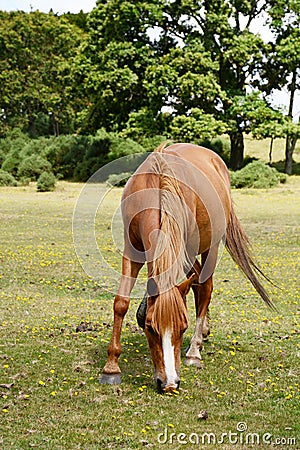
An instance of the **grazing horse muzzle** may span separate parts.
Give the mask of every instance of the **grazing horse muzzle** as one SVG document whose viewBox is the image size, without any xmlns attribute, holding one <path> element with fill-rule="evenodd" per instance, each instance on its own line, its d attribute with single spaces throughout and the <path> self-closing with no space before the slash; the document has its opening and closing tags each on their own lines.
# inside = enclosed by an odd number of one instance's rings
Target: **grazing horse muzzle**
<svg viewBox="0 0 300 450">
<path fill-rule="evenodd" d="M 183 336 L 188 324 L 186 305 L 185 297 L 195 278 L 193 274 L 189 279 L 165 292 L 160 293 L 155 297 L 148 296 L 147 308 L 140 308 L 146 310 L 146 319 L 143 318 L 144 330 L 147 338 L 155 372 L 154 380 L 160 393 L 169 392 L 173 392 L 179 388 L 180 378 L 180 359 Z"/>
<path fill-rule="evenodd" d="M 168 384 L 165 382 L 164 384 L 162 381 L 158 376 L 156 379 L 156 381 L 157 389 L 160 394 L 167 393 L 171 393 L 178 390 L 180 386 L 180 379 L 176 380 L 177 381 L 173 384 Z"/>
</svg>

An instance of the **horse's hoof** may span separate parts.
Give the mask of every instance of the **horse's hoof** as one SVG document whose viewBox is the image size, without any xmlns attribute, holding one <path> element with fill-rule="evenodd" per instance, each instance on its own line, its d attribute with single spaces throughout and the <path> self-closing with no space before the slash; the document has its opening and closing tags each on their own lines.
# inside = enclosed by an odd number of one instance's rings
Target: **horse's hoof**
<svg viewBox="0 0 300 450">
<path fill-rule="evenodd" d="M 110 374 L 102 373 L 100 380 L 100 384 L 108 384 L 112 385 L 121 384 L 121 375 L 120 373 L 114 374 Z"/>
<path fill-rule="evenodd" d="M 201 359 L 197 357 L 186 357 L 185 361 L 185 365 L 190 366 L 194 366 L 200 369 L 201 368 L 203 367 L 201 361 Z"/>
</svg>

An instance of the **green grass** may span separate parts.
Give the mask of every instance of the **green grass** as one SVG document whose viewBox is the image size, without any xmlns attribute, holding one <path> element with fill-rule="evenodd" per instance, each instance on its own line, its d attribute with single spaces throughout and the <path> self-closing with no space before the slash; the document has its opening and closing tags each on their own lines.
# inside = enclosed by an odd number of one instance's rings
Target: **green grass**
<svg viewBox="0 0 300 450">
<path fill-rule="evenodd" d="M 257 448 L 246 443 L 246 433 L 257 433 L 261 441 L 259 448 L 266 449 L 272 446 L 262 442 L 264 434 L 272 434 L 271 440 L 296 438 L 296 445 L 282 445 L 277 448 L 300 448 L 299 342 L 299 236 L 300 212 L 299 207 L 300 179 L 292 176 L 285 185 L 271 190 L 243 190 L 233 193 L 237 212 L 253 243 L 254 250 L 263 269 L 278 284 L 280 289 L 271 286 L 270 291 L 279 311 L 269 311 L 229 258 L 225 251 L 215 273 L 215 285 L 211 310 L 212 333 L 202 351 L 203 369 L 182 366 L 180 395 L 157 395 L 152 379 L 152 366 L 144 334 L 136 327 L 135 312 L 140 299 L 134 298 L 124 324 L 122 339 L 123 350 L 120 361 L 124 379 L 121 386 L 103 386 L 97 382 L 106 359 L 106 350 L 111 335 L 113 295 L 86 275 L 76 257 L 72 241 L 72 212 L 82 185 L 60 182 L 54 193 L 36 193 L 36 186 L 0 189 L 1 242 L 0 342 L 0 447 L 4 450 L 37 448 L 46 449 L 130 449 L 149 448 L 156 449 L 201 448 L 202 433 L 214 433 L 219 441 L 223 433 L 235 433 L 239 422 L 247 423 L 248 431 L 238 433 L 239 443 L 234 443 L 235 435 L 224 437 L 224 444 L 209 444 L 207 448 L 238 449 Z M 102 242 L 106 242 L 102 250 L 115 268 L 119 268 L 120 256 L 111 245 L 110 220 L 122 192 L 116 188 L 110 195 L 97 226 Z M 185 335 L 184 348 L 192 335 L 194 320 L 193 299 L 189 297 L 190 326 Z M 76 327 L 82 322 L 91 323 L 90 330 L 76 333 Z M 203 408 L 209 413 L 207 421 L 199 421 L 196 417 Z M 168 442 L 159 444 L 157 437 L 167 429 Z M 199 445 L 179 443 L 190 437 L 195 442 L 196 436 L 201 440 Z"/>
</svg>

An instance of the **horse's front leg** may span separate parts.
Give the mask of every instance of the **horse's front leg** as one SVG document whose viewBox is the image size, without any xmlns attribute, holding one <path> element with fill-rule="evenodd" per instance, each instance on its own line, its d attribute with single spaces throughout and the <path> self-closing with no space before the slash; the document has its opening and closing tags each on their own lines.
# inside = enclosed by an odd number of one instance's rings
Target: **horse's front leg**
<svg viewBox="0 0 300 450">
<path fill-rule="evenodd" d="M 206 337 L 209 333 L 208 312 L 208 308 L 210 303 L 213 287 L 213 282 L 212 278 L 217 258 L 217 247 L 202 255 L 202 268 L 197 259 L 193 268 L 200 280 L 200 283 L 192 286 L 193 292 L 194 292 L 196 312 L 196 323 L 194 333 L 191 340 L 190 345 L 186 354 L 186 358 L 185 363 L 188 365 L 194 365 L 201 368 L 201 357 L 200 352 L 203 345 L 203 336 Z"/>
<path fill-rule="evenodd" d="M 143 265 L 142 263 L 135 263 L 124 257 L 123 256 L 122 265 L 122 276 L 118 292 L 114 301 L 114 321 L 111 340 L 108 349 L 108 358 L 105 367 L 104 367 L 100 381 L 103 384 L 119 384 L 121 381 L 121 372 L 118 361 L 121 351 L 121 347 L 120 340 L 123 321 L 128 309 L 130 301 L 130 293 L 133 287 L 139 272 L 139 271 Z"/>
</svg>

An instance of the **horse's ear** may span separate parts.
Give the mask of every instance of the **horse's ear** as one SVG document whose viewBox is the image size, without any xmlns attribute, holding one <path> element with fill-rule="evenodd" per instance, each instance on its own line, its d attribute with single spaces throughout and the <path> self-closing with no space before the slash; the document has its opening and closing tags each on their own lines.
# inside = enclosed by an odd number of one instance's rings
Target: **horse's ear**
<svg viewBox="0 0 300 450">
<path fill-rule="evenodd" d="M 180 292 L 181 296 L 184 297 L 187 295 L 192 285 L 197 283 L 199 282 L 199 278 L 197 274 L 193 273 L 188 279 L 184 281 L 179 285 L 177 287 Z"/>
<path fill-rule="evenodd" d="M 149 297 L 155 297 L 159 295 L 159 291 L 158 286 L 155 280 L 152 277 L 148 279 L 147 284 L 147 292 Z"/>
</svg>

